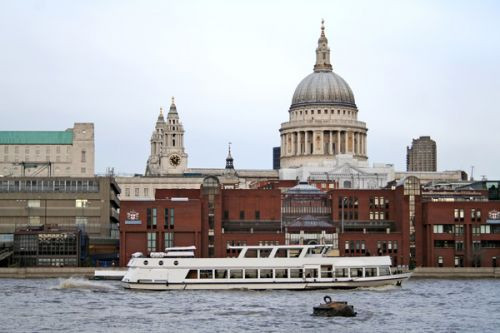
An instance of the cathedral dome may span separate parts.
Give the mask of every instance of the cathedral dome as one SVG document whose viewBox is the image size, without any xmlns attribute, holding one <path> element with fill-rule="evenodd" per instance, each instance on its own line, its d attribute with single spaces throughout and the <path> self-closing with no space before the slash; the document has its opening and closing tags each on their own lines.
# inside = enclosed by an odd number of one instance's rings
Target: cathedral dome
<svg viewBox="0 0 500 333">
<path fill-rule="evenodd" d="M 330 104 L 344 106 L 356 107 L 354 96 L 351 89 L 344 79 L 330 70 L 331 71 L 315 71 L 303 79 L 299 84 L 295 90 L 292 101 L 292 107 L 297 106 L 303 106 L 313 104 Z"/>
<path fill-rule="evenodd" d="M 356 108 L 354 96 L 351 89 L 344 79 L 332 71 L 332 66 L 330 60 L 330 49 L 328 45 L 328 40 L 325 35 L 324 28 L 324 21 L 322 21 L 321 34 L 318 40 L 318 46 L 316 50 L 316 62 L 314 66 L 314 72 L 309 75 L 302 80 L 297 87 L 294 93 L 292 101 L 291 108 L 319 104 L 325 104 L 330 105 L 352 107 Z"/>
</svg>

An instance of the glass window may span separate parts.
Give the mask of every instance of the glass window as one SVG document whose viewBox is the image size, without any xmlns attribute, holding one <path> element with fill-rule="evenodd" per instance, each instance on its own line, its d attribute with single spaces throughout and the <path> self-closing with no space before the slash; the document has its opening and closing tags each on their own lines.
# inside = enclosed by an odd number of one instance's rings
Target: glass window
<svg viewBox="0 0 500 333">
<path fill-rule="evenodd" d="M 167 232 L 164 234 L 165 240 L 164 238 L 165 244 L 165 248 L 174 247 L 174 233 L 172 232 Z"/>
<path fill-rule="evenodd" d="M 152 225 L 155 226 L 157 225 L 157 210 L 156 208 L 152 208 Z"/>
<path fill-rule="evenodd" d="M 275 269 L 275 278 L 288 278 L 288 270 L 286 269 Z"/>
<path fill-rule="evenodd" d="M 153 252 L 157 250 L 156 243 L 156 233 L 152 232 L 148 232 L 147 234 L 148 248 L 148 252 Z"/>
<path fill-rule="evenodd" d="M 257 278 L 257 273 L 258 273 L 257 269 L 245 269 L 245 278 Z"/>
<path fill-rule="evenodd" d="M 175 218 L 174 220 L 175 216 L 175 210 L 176 209 L 172 208 L 170 210 L 170 228 L 172 229 L 174 228 Z"/>
<path fill-rule="evenodd" d="M 243 278 L 243 270 L 241 269 L 231 269 L 230 272 L 230 278 L 233 279 L 239 279 Z"/>
<path fill-rule="evenodd" d="M 350 276 L 351 278 L 358 277 L 362 277 L 363 275 L 363 269 L 361 268 L 351 268 L 350 271 Z"/>
<path fill-rule="evenodd" d="M 487 234 L 491 233 L 491 230 L 490 225 L 482 225 L 480 226 L 481 232 L 481 234 Z"/>
<path fill-rule="evenodd" d="M 303 278 L 303 270 L 301 269 L 290 269 L 290 277 L 293 278 Z"/>
<path fill-rule="evenodd" d="M 88 207 L 88 200 L 86 199 L 76 199 L 75 202 L 75 207 L 82 208 Z"/>
<path fill-rule="evenodd" d="M 129 197 L 130 195 L 130 188 L 125 188 L 125 196 Z"/>
<path fill-rule="evenodd" d="M 187 275 L 186 278 L 187 279 L 198 279 L 198 270 L 192 269 L 193 270 L 189 270 Z"/>
<path fill-rule="evenodd" d="M 137 198 L 139 195 L 139 188 L 135 188 L 134 191 L 136 193 L 134 193 Z"/>
<path fill-rule="evenodd" d="M 149 196 L 149 189 L 148 188 L 144 188 L 143 190 L 144 192 L 144 196 L 147 197 Z"/>
<path fill-rule="evenodd" d="M 240 211 L 240 220 L 244 220 L 245 218 L 245 212 L 244 211 Z"/>
<path fill-rule="evenodd" d="M 215 278 L 218 279 L 226 279 L 228 276 L 227 270 L 221 269 L 216 269 L 215 272 Z"/>
<path fill-rule="evenodd" d="M 39 208 L 40 206 L 40 200 L 28 200 L 27 202 L 27 206 L 30 208 Z"/>
<path fill-rule="evenodd" d="M 200 279 L 212 279 L 213 277 L 213 270 L 205 270 L 201 269 L 199 275 L 200 273 Z"/>
<path fill-rule="evenodd" d="M 273 278 L 273 270 L 271 269 L 260 269 L 260 278 Z"/>
</svg>

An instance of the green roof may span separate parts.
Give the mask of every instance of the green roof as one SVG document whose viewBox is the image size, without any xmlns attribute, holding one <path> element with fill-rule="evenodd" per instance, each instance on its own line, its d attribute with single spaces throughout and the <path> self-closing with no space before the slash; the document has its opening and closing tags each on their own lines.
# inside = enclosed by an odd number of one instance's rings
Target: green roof
<svg viewBox="0 0 500 333">
<path fill-rule="evenodd" d="M 70 129 L 66 131 L 0 131 L 0 145 L 29 145 L 71 145 L 73 141 L 73 133 Z"/>
</svg>

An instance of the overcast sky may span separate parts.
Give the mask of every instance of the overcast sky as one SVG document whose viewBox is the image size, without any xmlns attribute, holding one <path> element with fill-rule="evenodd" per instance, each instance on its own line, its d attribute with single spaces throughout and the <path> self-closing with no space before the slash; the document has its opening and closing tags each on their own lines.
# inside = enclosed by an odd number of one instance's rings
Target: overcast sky
<svg viewBox="0 0 500 333">
<path fill-rule="evenodd" d="M 438 170 L 465 170 L 468 174 L 473 164 L 475 178 L 500 179 L 500 107 L 500 5 L 494 1 L 35 1 L 0 1 L 0 130 L 63 130 L 78 122 L 93 122 L 95 126 L 96 173 L 113 166 L 118 173 L 143 173 L 150 150 L 149 141 L 161 106 L 168 108 L 171 96 L 175 96 L 178 111 L 185 128 L 185 143 L 189 167 L 224 167 L 228 141 L 232 142 L 235 168 L 272 168 L 272 147 L 280 144 L 279 130 L 281 123 L 288 120 L 288 111 L 295 86 L 312 71 L 321 19 L 325 19 L 334 70 L 348 82 L 354 93 L 359 111 L 358 119 L 367 123 L 369 163 L 391 163 L 399 170 L 406 170 L 406 148 L 414 138 L 428 134 L 437 142 Z"/>
</svg>

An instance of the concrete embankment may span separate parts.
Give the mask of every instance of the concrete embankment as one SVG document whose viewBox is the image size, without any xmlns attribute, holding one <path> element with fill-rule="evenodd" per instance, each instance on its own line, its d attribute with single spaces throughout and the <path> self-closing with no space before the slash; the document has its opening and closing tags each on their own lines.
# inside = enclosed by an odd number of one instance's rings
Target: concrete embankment
<svg viewBox="0 0 500 333">
<path fill-rule="evenodd" d="M 45 278 L 70 277 L 77 276 L 90 278 L 94 276 L 94 272 L 103 268 L 85 267 L 29 267 L 27 268 L 0 268 L 0 278 Z M 500 278 L 500 268 L 472 268 L 468 267 L 448 268 L 426 267 L 418 267 L 413 272 L 412 278 L 441 278 L 445 279 L 460 278 Z M 119 272 L 120 271 L 124 272 L 127 268 L 106 268 L 106 270 Z"/>
<path fill-rule="evenodd" d="M 413 272 L 412 278 L 440 278 L 444 279 L 461 278 L 500 278 L 500 268 L 484 267 L 477 268 L 467 267 L 458 267 L 454 268 L 444 267 L 417 267 Z"/>
<path fill-rule="evenodd" d="M 90 277 L 94 276 L 95 267 L 27 267 L 25 268 L 0 268 L 0 278 L 44 278 L 71 277 L 75 276 L 82 277 Z"/>
</svg>

